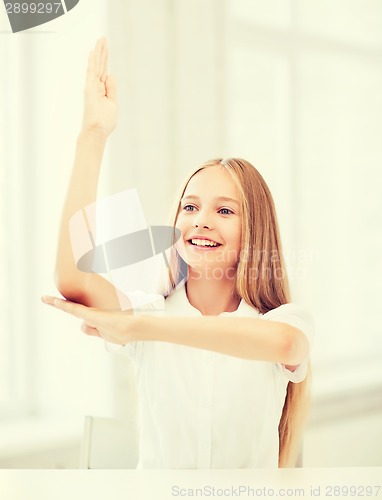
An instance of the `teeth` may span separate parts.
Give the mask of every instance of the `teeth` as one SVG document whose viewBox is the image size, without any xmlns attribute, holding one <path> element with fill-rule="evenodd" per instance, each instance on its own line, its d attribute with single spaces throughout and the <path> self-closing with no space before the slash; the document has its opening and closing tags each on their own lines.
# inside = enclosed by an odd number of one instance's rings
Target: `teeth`
<svg viewBox="0 0 382 500">
<path fill-rule="evenodd" d="M 218 246 L 218 244 L 214 242 L 207 240 L 193 239 L 191 240 L 192 244 L 199 246 L 207 246 L 214 247 Z"/>
</svg>

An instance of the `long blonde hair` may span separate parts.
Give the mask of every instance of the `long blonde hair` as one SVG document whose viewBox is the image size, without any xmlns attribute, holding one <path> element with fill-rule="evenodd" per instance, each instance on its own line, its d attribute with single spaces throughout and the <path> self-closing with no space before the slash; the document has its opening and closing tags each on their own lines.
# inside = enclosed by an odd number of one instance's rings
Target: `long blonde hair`
<svg viewBox="0 0 382 500">
<path fill-rule="evenodd" d="M 274 202 L 269 189 L 263 178 L 254 166 L 247 161 L 239 158 L 217 158 L 204 163 L 191 173 L 183 185 L 174 210 L 175 215 L 171 224 L 175 227 L 180 207 L 180 201 L 191 178 L 202 169 L 220 165 L 230 173 L 239 191 L 242 212 L 241 255 L 237 268 L 235 283 L 235 294 L 263 314 L 290 301 L 290 292 L 282 250 Z M 309 364 L 306 378 L 300 383 L 288 383 L 287 392 L 279 425 L 279 467 L 294 467 L 301 449 L 303 429 L 307 420 L 310 402 L 311 369 Z M 187 280 L 184 263 L 173 247 L 170 259 L 168 295 L 182 280 Z"/>
</svg>

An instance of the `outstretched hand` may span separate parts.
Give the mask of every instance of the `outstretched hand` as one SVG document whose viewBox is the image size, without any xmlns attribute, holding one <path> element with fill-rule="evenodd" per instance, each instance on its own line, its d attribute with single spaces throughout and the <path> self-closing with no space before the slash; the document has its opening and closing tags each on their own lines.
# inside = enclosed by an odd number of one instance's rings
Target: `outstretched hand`
<svg viewBox="0 0 382 500">
<path fill-rule="evenodd" d="M 83 320 L 82 331 L 88 335 L 102 338 L 109 342 L 122 345 L 134 340 L 134 328 L 136 317 L 132 316 L 131 311 L 113 311 L 94 308 L 89 307 L 76 303 L 50 296 L 43 296 L 41 299 L 43 303 L 47 304 Z"/>
<path fill-rule="evenodd" d="M 114 77 L 108 74 L 108 66 L 109 52 L 106 38 L 103 37 L 97 41 L 95 48 L 90 52 L 87 71 L 84 98 L 83 129 L 87 131 L 93 131 L 101 133 L 107 136 L 112 132 L 116 125 L 117 119 L 117 106 L 116 85 Z"/>
</svg>

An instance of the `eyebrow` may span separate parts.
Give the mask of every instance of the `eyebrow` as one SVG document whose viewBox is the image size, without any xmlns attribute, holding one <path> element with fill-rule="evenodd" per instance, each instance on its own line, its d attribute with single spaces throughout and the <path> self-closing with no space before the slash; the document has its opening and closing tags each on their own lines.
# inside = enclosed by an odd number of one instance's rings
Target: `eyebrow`
<svg viewBox="0 0 382 500">
<path fill-rule="evenodd" d="M 236 205 L 240 205 L 239 204 L 238 200 L 228 197 L 217 197 L 213 199 L 215 200 L 213 201 L 224 201 L 232 203 L 235 203 Z M 189 195 L 187 196 L 182 198 L 181 201 L 192 199 L 198 200 L 200 199 L 198 196 L 194 195 Z"/>
</svg>

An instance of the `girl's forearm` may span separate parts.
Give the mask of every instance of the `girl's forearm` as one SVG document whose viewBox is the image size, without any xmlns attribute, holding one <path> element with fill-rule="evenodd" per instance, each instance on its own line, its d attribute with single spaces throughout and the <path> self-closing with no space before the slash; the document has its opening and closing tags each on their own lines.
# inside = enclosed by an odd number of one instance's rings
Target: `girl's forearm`
<svg viewBox="0 0 382 500">
<path fill-rule="evenodd" d="M 309 346 L 306 338 L 302 331 L 288 324 L 277 322 L 252 318 L 226 318 L 214 316 L 190 317 L 162 317 L 158 318 L 147 316 L 140 316 L 135 323 L 134 340 L 161 341 L 185 345 L 217 352 L 241 358 L 278 362 L 287 365 L 298 365 L 308 356 Z"/>
<path fill-rule="evenodd" d="M 86 278 L 85 274 L 78 271 L 73 256 L 69 231 L 69 219 L 80 209 L 96 200 L 97 188 L 100 168 L 107 138 L 105 135 L 97 132 L 83 130 L 78 136 L 74 164 L 63 210 L 60 227 L 58 247 L 56 263 L 56 283 L 61 293 L 66 283 L 70 282 L 70 286 L 76 286 L 76 280 L 80 281 Z"/>
</svg>

